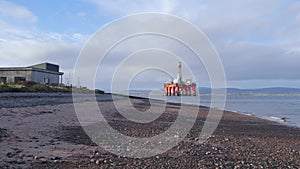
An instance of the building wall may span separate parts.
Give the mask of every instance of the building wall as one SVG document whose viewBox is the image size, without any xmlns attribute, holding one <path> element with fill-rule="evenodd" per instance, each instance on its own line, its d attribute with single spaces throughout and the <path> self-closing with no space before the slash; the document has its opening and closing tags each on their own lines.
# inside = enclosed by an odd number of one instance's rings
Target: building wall
<svg viewBox="0 0 300 169">
<path fill-rule="evenodd" d="M 55 74 L 44 72 L 32 70 L 8 70 L 4 71 L 0 71 L 0 77 L 6 77 L 6 83 L 16 83 L 15 78 L 17 77 L 21 77 L 25 78 L 26 81 L 33 81 L 39 83 L 58 84 L 59 84 L 59 75 L 57 74 Z"/>
<path fill-rule="evenodd" d="M 6 77 L 7 82 L 5 83 L 15 83 L 15 77 L 24 77 L 26 81 L 30 81 L 31 77 L 31 71 L 29 70 L 11 70 L 7 71 L 0 71 L 0 77 Z"/>
<path fill-rule="evenodd" d="M 54 74 L 43 72 L 36 71 L 32 71 L 31 77 L 31 81 L 33 81 L 39 83 L 44 83 L 55 84 L 59 84 L 59 76 L 58 74 Z M 48 82 L 47 80 L 48 78 Z"/>
</svg>

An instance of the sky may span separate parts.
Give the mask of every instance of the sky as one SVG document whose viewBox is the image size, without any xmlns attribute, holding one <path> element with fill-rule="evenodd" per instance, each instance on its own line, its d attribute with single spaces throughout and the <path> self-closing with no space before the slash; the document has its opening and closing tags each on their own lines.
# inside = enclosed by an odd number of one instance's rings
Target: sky
<svg viewBox="0 0 300 169">
<path fill-rule="evenodd" d="M 118 18 L 142 12 L 158 12 L 175 15 L 188 21 L 198 27 L 209 39 L 218 53 L 224 67 L 228 87 L 245 88 L 284 87 L 300 87 L 300 1 L 294 0 L 206 0 L 154 0 L 150 1 L 136 0 L 100 0 L 54 0 L 50 1 L 30 0 L 23 1 L 19 0 L 0 0 L 0 66 L 27 66 L 43 62 L 49 62 L 59 64 L 64 74 L 64 83 L 70 83 L 74 66 L 82 48 L 90 37 L 97 31 Z M 149 46 L 154 45 L 175 48 L 176 44 L 166 39 L 156 39 L 152 37 L 141 37 L 124 44 L 114 50 L 102 67 L 104 71 L 99 71 L 96 80 L 96 87 L 106 90 L 110 87 L 108 80 L 111 75 L 105 71 L 112 72 L 120 59 L 115 55 L 122 55 L 129 47 L 133 52 L 134 46 L 129 45 L 147 41 Z M 160 88 L 163 82 L 168 80 L 169 76 L 153 70 L 138 75 L 133 81 L 134 88 Z M 210 82 L 207 74 L 201 65 L 190 64 L 190 68 L 201 78 L 197 82 L 199 86 L 209 86 Z M 169 66 L 174 68 L 171 76 L 176 77 L 176 63 L 170 63 Z M 184 48 L 177 48 L 182 55 L 187 55 Z M 77 79 L 78 83 L 85 85 L 82 77 Z M 166 42 L 172 46 L 164 46 Z"/>
</svg>

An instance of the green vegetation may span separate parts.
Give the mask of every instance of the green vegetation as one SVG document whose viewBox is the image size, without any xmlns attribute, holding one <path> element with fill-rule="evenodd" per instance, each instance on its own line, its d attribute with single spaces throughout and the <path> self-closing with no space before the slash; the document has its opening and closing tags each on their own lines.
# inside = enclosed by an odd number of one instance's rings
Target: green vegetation
<svg viewBox="0 0 300 169">
<path fill-rule="evenodd" d="M 79 88 L 70 87 L 62 85 L 51 85 L 41 84 L 33 82 L 31 82 L 25 81 L 27 82 L 23 82 L 16 84 L 0 84 L 0 92 L 44 92 L 48 93 L 53 92 L 62 92 L 66 93 L 68 92 L 85 93 L 91 93 L 95 92 L 97 94 L 103 94 L 104 92 L 104 91 L 97 89 L 94 91 L 95 90 L 91 90 L 85 87 Z"/>
</svg>

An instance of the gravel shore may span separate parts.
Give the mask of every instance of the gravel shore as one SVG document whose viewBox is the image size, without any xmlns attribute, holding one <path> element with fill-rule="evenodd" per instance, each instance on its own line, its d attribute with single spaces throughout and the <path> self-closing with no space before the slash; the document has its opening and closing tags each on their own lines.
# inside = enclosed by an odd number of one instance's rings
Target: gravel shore
<svg viewBox="0 0 300 169">
<path fill-rule="evenodd" d="M 201 145 L 197 140 L 208 112 L 208 108 L 200 107 L 196 122 L 187 136 L 176 146 L 162 154 L 147 158 L 132 158 L 117 156 L 96 145 L 85 133 L 78 120 L 75 112 L 71 95 L 66 93 L 36 94 L 23 93 L 13 94 L 0 94 L 0 168 L 124 168 L 300 168 L 300 128 L 285 126 L 266 120 L 225 111 L 218 127 L 211 137 Z M 141 124 L 128 121 L 118 113 L 114 106 L 110 95 L 97 95 L 98 106 L 110 109 L 104 114 L 105 118 L 113 128 L 126 135 L 137 137 L 151 137 L 162 132 L 172 125 L 178 114 L 180 104 L 167 104 L 165 111 L 159 118 L 148 124 Z M 131 102 L 138 109 L 149 109 L 149 103 L 147 99 L 132 98 Z M 89 96 L 83 94 L 77 102 L 90 102 Z"/>
</svg>

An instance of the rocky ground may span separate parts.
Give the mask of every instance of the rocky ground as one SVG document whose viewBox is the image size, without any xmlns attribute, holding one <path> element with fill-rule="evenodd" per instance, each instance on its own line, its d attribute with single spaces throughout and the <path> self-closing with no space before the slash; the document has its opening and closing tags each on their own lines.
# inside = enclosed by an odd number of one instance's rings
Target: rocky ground
<svg viewBox="0 0 300 169">
<path fill-rule="evenodd" d="M 32 95 L 21 94 L 14 96 L 9 94 L 1 96 L 0 105 L 0 168 L 300 168 L 300 129 L 281 125 L 274 122 L 225 111 L 218 127 L 211 137 L 202 144 L 198 144 L 198 137 L 200 133 L 208 111 L 208 108 L 201 107 L 194 125 L 192 129 L 182 142 L 166 152 L 152 157 L 144 158 L 132 158 L 115 155 L 96 145 L 85 133 L 78 120 L 70 96 L 55 94 L 50 97 L 46 94 Z M 126 135 L 145 138 L 154 136 L 168 129 L 174 123 L 181 105 L 175 104 L 168 104 L 164 114 L 154 121 L 147 124 L 141 124 L 128 121 L 122 117 L 114 107 L 109 95 L 97 95 L 99 107 L 105 108 L 104 117 L 113 128 Z M 144 99 L 132 98 L 131 103 L 140 110 L 149 108 L 149 102 Z M 89 97 L 82 96 L 78 102 L 85 102 L 90 101 Z M 89 110 L 87 105 L 86 110 Z"/>
</svg>

